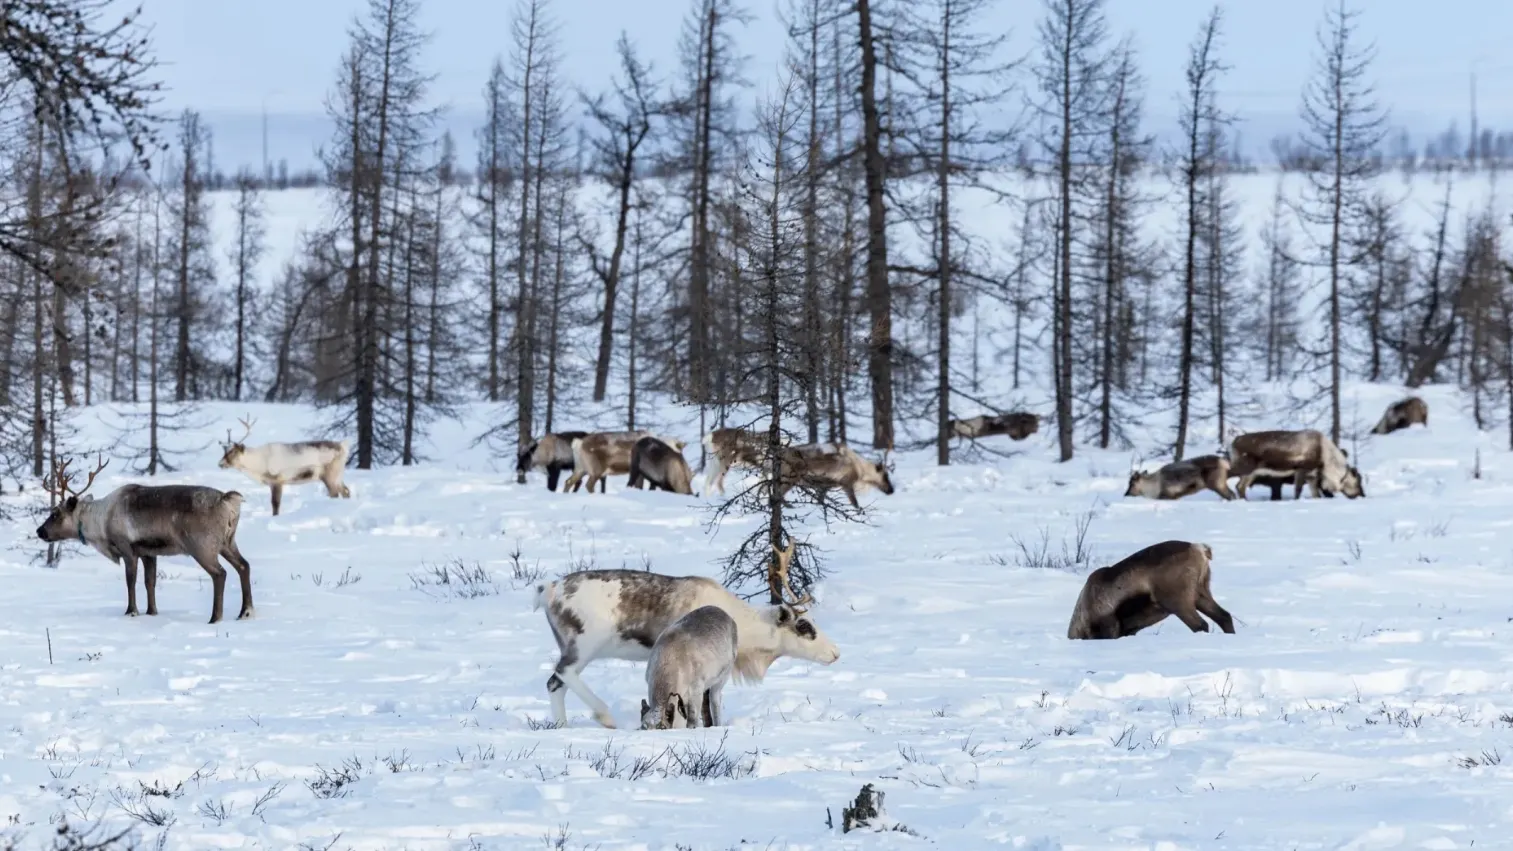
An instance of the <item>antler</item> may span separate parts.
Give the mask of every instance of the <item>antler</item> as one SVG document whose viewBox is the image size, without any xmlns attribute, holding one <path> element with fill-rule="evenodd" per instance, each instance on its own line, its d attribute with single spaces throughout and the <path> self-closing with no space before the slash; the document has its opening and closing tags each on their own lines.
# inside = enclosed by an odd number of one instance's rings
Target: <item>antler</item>
<svg viewBox="0 0 1513 851">
<path fill-rule="evenodd" d="M 806 591 L 804 597 L 798 597 L 793 591 L 789 582 L 789 570 L 792 558 L 796 549 L 796 542 L 790 538 L 787 548 L 780 548 L 774 545 L 773 549 L 777 565 L 776 571 L 780 580 L 784 602 L 794 608 L 797 612 L 802 613 L 808 605 L 813 602 L 812 594 Z"/>
<path fill-rule="evenodd" d="M 238 440 L 234 442 L 244 442 L 250 435 L 252 428 L 256 421 L 255 418 L 251 418 L 249 413 L 249 418 L 239 418 L 239 422 L 245 427 L 244 435 Z M 228 434 L 229 437 L 229 429 Z"/>
<path fill-rule="evenodd" d="M 71 496 L 78 497 L 87 492 L 100 472 L 108 465 L 108 460 L 101 454 L 97 459 L 96 468 L 87 474 L 87 480 L 82 488 L 75 490 L 70 486 L 71 476 L 66 471 L 71 459 L 65 459 L 55 465 L 52 477 L 55 483 L 53 487 L 47 487 L 48 491 L 61 499 Z"/>
</svg>

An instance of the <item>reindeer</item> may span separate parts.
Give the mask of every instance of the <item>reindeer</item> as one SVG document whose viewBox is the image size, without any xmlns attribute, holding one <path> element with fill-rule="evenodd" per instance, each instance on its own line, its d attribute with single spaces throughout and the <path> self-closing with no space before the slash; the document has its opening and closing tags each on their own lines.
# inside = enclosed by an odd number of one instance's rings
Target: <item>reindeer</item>
<svg viewBox="0 0 1513 851">
<path fill-rule="evenodd" d="M 1068 639 L 1112 639 L 1132 635 L 1163 620 L 1170 615 L 1175 615 L 1194 632 L 1209 632 L 1209 627 L 1199 613 L 1213 620 L 1225 634 L 1235 633 L 1232 616 L 1215 601 L 1210 590 L 1211 548 L 1205 544 L 1171 540 L 1144 548 L 1112 566 L 1101 567 L 1090 573 L 1077 600 L 1068 629 Z"/>
<path fill-rule="evenodd" d="M 718 606 L 706 605 L 685 614 L 665 629 L 654 642 L 646 670 L 648 697 L 641 702 L 641 729 L 674 729 L 718 726 L 722 718 L 721 693 L 735 666 L 738 651 L 737 626 L 733 618 Z"/>
<path fill-rule="evenodd" d="M 776 659 L 787 656 L 829 665 L 839 659 L 839 650 L 806 613 L 813 596 L 791 599 L 791 588 L 778 605 L 757 608 L 747 604 L 712 579 L 695 576 L 674 577 L 644 571 L 609 569 L 577 572 L 536 586 L 533 609 L 545 608 L 547 621 L 561 653 L 546 684 L 557 725 L 566 724 L 565 696 L 569 688 L 589 706 L 595 719 L 608 729 L 616 726 L 608 707 L 579 678 L 586 664 L 602 657 L 647 662 L 658 637 L 681 616 L 705 606 L 719 607 L 736 622 L 737 646 L 732 675 L 737 682 L 760 682 Z"/>
<path fill-rule="evenodd" d="M 845 444 L 808 444 L 785 449 L 781 460 L 780 487 L 779 498 L 783 499 L 794 486 L 801 486 L 820 494 L 832 488 L 842 488 L 854 508 L 860 508 L 855 492 L 859 488 L 875 488 L 888 496 L 895 492 L 890 476 L 891 468 L 886 451 L 881 461 L 875 462 L 865 459 Z"/>
<path fill-rule="evenodd" d="M 239 419 L 245 430 L 241 439 L 232 439 L 229 429 L 224 454 L 218 466 L 222 469 L 233 468 L 270 487 L 272 514 L 278 517 L 283 489 L 286 485 L 305 483 L 319 479 L 324 485 L 330 498 L 350 498 L 350 489 L 343 483 L 343 474 L 348 455 L 347 441 L 305 441 L 293 443 L 271 443 L 249 448 L 244 444 L 256 420 Z"/>
<path fill-rule="evenodd" d="M 1322 494 L 1344 493 L 1349 499 L 1365 496 L 1359 471 L 1348 463 L 1347 455 L 1319 431 L 1309 429 L 1298 431 L 1269 431 L 1240 434 L 1231 444 L 1230 476 L 1240 476 L 1237 492 L 1242 500 L 1246 498 L 1248 487 L 1257 475 L 1292 476 L 1295 490 L 1295 499 L 1300 498 L 1304 483 L 1309 483 L 1312 497 L 1317 498 Z"/>
<path fill-rule="evenodd" d="M 156 603 L 157 559 L 163 556 L 189 555 L 211 576 L 213 603 L 209 624 L 222 620 L 226 571 L 217 561 L 222 557 L 238 571 L 242 603 L 238 620 L 254 615 L 249 564 L 234 542 L 243 495 L 235 491 L 223 492 L 208 487 L 176 485 L 166 486 L 124 485 L 97 500 L 85 494 L 107 462 L 101 461 L 81 489 L 72 490 L 66 462 L 58 466 L 49 489 L 60 501 L 37 531 L 38 538 L 51 543 L 75 539 L 96 549 L 114 563 L 124 563 L 127 592 L 126 616 L 138 616 L 135 584 L 139 558 L 144 566 L 148 616 L 158 615 Z"/>
<path fill-rule="evenodd" d="M 743 468 L 760 472 L 764 468 L 767 445 L 767 435 L 749 430 L 737 428 L 720 428 L 712 431 L 702 439 L 711 456 L 711 465 L 705 474 L 706 491 L 715 490 L 724 494 L 723 482 L 726 471 L 732 468 Z M 783 445 L 788 445 L 785 438 Z"/>
<path fill-rule="evenodd" d="M 1032 413 L 1016 412 L 996 415 L 980 415 L 966 419 L 953 419 L 948 422 L 953 434 L 959 437 L 974 439 L 1007 434 L 1012 440 L 1021 441 L 1036 433 L 1039 427 L 1039 417 Z"/>
<path fill-rule="evenodd" d="M 1268 488 L 1270 492 L 1270 501 L 1279 501 L 1283 499 L 1282 492 L 1283 486 L 1295 484 L 1296 478 L 1295 474 L 1278 475 L 1262 474 L 1251 476 L 1249 483 L 1250 487 L 1260 486 Z M 1307 479 L 1309 484 L 1316 487 L 1318 482 L 1318 470 L 1308 474 Z M 1319 489 L 1326 498 L 1333 498 L 1335 493 L 1326 489 Z"/>
<path fill-rule="evenodd" d="M 516 473 L 522 483 L 527 472 L 532 469 L 545 469 L 547 474 L 547 486 L 550 491 L 556 491 L 560 473 L 564 471 L 572 472 L 576 468 L 572 448 L 572 441 L 588 436 L 586 431 L 567 431 L 547 434 L 522 449 L 517 458 Z"/>
<path fill-rule="evenodd" d="M 686 495 L 693 495 L 691 484 L 692 474 L 680 450 L 672 447 L 655 437 L 647 436 L 638 440 L 632 447 L 627 487 L 639 489 L 644 481 L 653 490 L 659 489 Z"/>
<path fill-rule="evenodd" d="M 1236 498 L 1226 482 L 1229 477 L 1229 464 L 1227 459 L 1216 455 L 1205 455 L 1165 465 L 1154 473 L 1132 470 L 1125 497 L 1135 496 L 1163 500 L 1175 500 L 1207 489 L 1215 492 L 1226 501 Z"/>
<path fill-rule="evenodd" d="M 592 493 L 597 482 L 600 486 L 600 493 L 606 492 L 605 476 L 628 474 L 630 470 L 631 456 L 635 443 L 644 437 L 657 437 L 648 431 L 635 431 L 604 433 L 590 433 L 571 442 L 574 459 L 574 472 L 564 485 L 564 490 L 577 491 L 586 477 L 588 484 L 588 492 Z M 680 452 L 686 444 L 682 440 L 659 438 L 670 447 Z"/>
<path fill-rule="evenodd" d="M 1428 419 L 1428 406 L 1420 397 L 1412 396 L 1389 405 L 1381 419 L 1370 433 L 1384 435 L 1417 424 L 1421 424 L 1427 427 Z"/>
</svg>

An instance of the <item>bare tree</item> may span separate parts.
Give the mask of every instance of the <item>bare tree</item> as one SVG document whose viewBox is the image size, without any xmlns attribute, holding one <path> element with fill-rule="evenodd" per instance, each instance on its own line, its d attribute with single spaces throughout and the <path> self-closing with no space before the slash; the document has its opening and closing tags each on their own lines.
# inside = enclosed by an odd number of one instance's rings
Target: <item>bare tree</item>
<svg viewBox="0 0 1513 851">
<path fill-rule="evenodd" d="M 258 299 L 253 284 L 253 275 L 265 249 L 264 200 L 256 179 L 250 171 L 244 169 L 238 173 L 235 180 L 236 198 L 233 208 L 235 242 L 228 255 L 235 275 L 233 298 L 235 314 L 235 332 L 232 399 L 240 401 L 246 385 L 248 335 L 250 316 Z"/>
</svg>

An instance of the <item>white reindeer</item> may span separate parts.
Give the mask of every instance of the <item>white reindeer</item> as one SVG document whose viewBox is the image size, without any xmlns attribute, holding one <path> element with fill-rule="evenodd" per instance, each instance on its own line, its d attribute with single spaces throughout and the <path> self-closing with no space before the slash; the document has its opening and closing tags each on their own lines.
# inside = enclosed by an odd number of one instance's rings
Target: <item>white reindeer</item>
<svg viewBox="0 0 1513 851">
<path fill-rule="evenodd" d="M 720 608 L 736 622 L 738 642 L 733 677 L 739 682 L 760 682 L 775 659 L 787 656 L 829 665 L 839 659 L 839 650 L 805 613 L 812 596 L 788 600 L 792 593 L 784 578 L 785 603 L 755 609 L 713 580 L 694 576 L 674 577 L 642 571 L 611 569 L 577 572 L 537 586 L 533 609 L 545 607 L 547 620 L 561 653 L 547 684 L 556 724 L 566 724 L 565 691 L 571 689 L 591 710 L 596 721 L 608 728 L 616 726 L 608 707 L 581 681 L 580 673 L 587 664 L 602 657 L 645 662 L 662 631 L 684 615 L 706 605 Z"/>
<path fill-rule="evenodd" d="M 237 469 L 253 479 L 268 485 L 271 492 L 272 515 L 278 516 L 284 486 L 319 480 L 325 485 L 329 498 L 350 498 L 350 489 L 343 483 L 343 474 L 348 455 L 347 441 L 306 441 L 291 443 L 271 443 L 249 448 L 244 443 L 256 420 L 240 419 L 245 431 L 241 439 L 233 440 L 228 429 L 228 440 L 219 467 L 223 469 Z"/>
<path fill-rule="evenodd" d="M 663 631 L 654 644 L 646 671 L 648 698 L 641 703 L 641 729 L 675 729 L 716 726 L 722 723 L 721 693 L 735 666 L 738 651 L 737 626 L 729 614 L 715 606 L 703 606 L 684 615 Z"/>
</svg>

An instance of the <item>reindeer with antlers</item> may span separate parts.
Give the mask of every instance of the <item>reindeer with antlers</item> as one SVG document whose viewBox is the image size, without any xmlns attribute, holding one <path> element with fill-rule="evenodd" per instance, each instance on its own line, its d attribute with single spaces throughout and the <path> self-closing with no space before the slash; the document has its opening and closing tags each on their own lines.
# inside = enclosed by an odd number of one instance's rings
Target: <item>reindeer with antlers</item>
<svg viewBox="0 0 1513 851">
<path fill-rule="evenodd" d="M 235 538 L 243 496 L 237 491 L 223 492 L 209 487 L 180 485 L 162 486 L 123 485 L 98 500 L 85 493 L 108 463 L 102 459 L 88 476 L 83 488 L 73 489 L 66 461 L 56 467 L 47 488 L 60 501 L 37 531 L 39 539 L 52 543 L 74 539 L 92 547 L 115 563 L 124 563 L 127 589 L 127 616 L 138 616 L 136 585 L 138 559 L 143 563 L 148 615 L 158 615 L 155 597 L 158 557 L 184 555 L 192 557 L 211 577 L 213 602 L 210 624 L 222 620 L 226 572 L 217 559 L 223 558 L 236 569 L 240 583 L 242 604 L 238 619 L 250 618 L 254 613 L 250 577 L 250 564 L 237 548 Z"/>
<path fill-rule="evenodd" d="M 279 514 L 283 489 L 286 485 L 307 483 L 318 479 L 325 485 L 329 498 L 350 498 L 350 491 L 343 481 L 343 474 L 348 455 L 347 441 L 305 441 L 293 443 L 271 443 L 249 448 L 244 442 L 250 434 L 256 419 L 239 419 L 246 431 L 240 439 L 233 439 L 228 428 L 224 454 L 218 466 L 223 469 L 233 468 L 270 487 L 272 512 L 275 517 Z"/>
<path fill-rule="evenodd" d="M 546 608 L 547 621 L 561 653 L 546 684 L 557 725 L 566 723 L 565 692 L 570 689 L 590 707 L 597 722 L 612 729 L 615 723 L 607 705 L 584 684 L 579 675 L 587 664 L 602 657 L 648 662 L 660 635 L 683 616 L 708 605 L 722 610 L 735 622 L 737 641 L 731 674 L 737 681 L 760 682 L 775 660 L 786 655 L 830 666 L 839 658 L 839 649 L 817 626 L 804 609 L 813 599 L 807 596 L 767 607 L 750 606 L 713 579 L 695 576 L 676 577 L 635 570 L 613 569 L 576 572 L 537 586 L 533 609 Z M 779 553 L 779 569 L 786 589 L 786 566 L 794 548 L 790 543 L 786 557 Z M 718 717 L 718 707 L 713 707 L 705 717 Z"/>
</svg>

